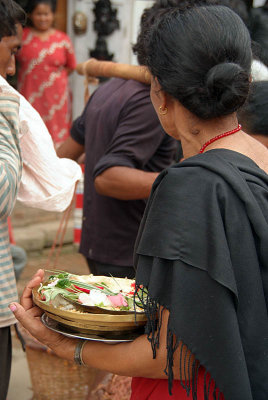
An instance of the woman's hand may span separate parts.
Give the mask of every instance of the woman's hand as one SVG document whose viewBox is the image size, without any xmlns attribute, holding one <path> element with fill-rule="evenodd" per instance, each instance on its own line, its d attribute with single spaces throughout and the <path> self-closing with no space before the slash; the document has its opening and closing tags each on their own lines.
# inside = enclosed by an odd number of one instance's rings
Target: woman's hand
<svg viewBox="0 0 268 400">
<path fill-rule="evenodd" d="M 26 286 L 23 292 L 22 296 L 20 300 L 22 306 L 24 307 L 25 311 L 32 310 L 30 309 L 35 309 L 36 314 L 40 316 L 43 314 L 42 310 L 36 306 L 33 302 L 32 297 L 32 289 L 40 285 L 44 278 L 44 270 L 40 269 L 39 269 L 32 278 Z"/>
<path fill-rule="evenodd" d="M 55 353 L 61 357 L 73 360 L 75 345 L 77 340 L 70 339 L 47 328 L 43 324 L 40 319 L 43 311 L 33 303 L 32 296 L 32 290 L 41 283 L 44 277 L 44 271 L 40 269 L 37 272 L 29 282 L 23 292 L 21 299 L 21 305 L 17 303 L 11 303 L 9 307 L 17 319 L 29 333 L 42 343 L 52 349 Z"/>
</svg>

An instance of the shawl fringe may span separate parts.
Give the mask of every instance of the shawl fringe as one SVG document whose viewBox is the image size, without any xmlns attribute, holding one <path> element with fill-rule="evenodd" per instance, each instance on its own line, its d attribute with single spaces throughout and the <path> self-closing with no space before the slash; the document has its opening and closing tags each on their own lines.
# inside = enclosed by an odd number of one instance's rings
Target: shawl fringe
<svg viewBox="0 0 268 400">
<path fill-rule="evenodd" d="M 192 353 L 187 345 L 182 342 L 182 340 L 178 339 L 170 327 L 168 325 L 166 345 L 167 351 L 167 363 L 164 371 L 168 378 L 169 394 L 171 397 L 174 378 L 173 365 L 174 367 L 174 353 L 179 347 L 180 361 L 180 372 L 179 383 L 186 392 L 189 398 L 192 394 L 192 400 L 199 400 L 197 392 L 198 378 L 201 365 L 199 360 L 195 359 L 191 366 Z M 165 307 L 161 307 L 158 301 L 150 298 L 147 294 L 149 292 L 141 285 L 136 285 L 134 297 L 134 305 L 135 303 L 135 297 L 140 301 L 145 311 L 147 319 L 147 323 L 145 329 L 145 333 L 149 342 L 150 341 L 154 359 L 156 356 L 156 352 L 159 347 L 159 340 L 162 323 L 162 317 Z M 213 396 L 213 400 L 219 400 L 223 399 L 223 394 L 218 388 L 213 379 L 207 371 L 205 371 L 203 379 L 204 383 L 204 400 L 209 400 L 210 394 L 211 392 Z M 184 380 L 183 377 L 192 375 L 191 380 Z"/>
</svg>

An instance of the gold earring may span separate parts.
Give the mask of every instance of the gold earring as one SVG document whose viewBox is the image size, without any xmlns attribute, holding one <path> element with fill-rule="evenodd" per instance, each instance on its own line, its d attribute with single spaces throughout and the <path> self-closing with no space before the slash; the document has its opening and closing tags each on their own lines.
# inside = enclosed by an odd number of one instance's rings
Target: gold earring
<svg viewBox="0 0 268 400">
<path fill-rule="evenodd" d="M 166 106 L 163 110 L 161 105 L 159 108 L 159 114 L 162 115 L 166 115 L 168 111 L 167 107 Z"/>
</svg>

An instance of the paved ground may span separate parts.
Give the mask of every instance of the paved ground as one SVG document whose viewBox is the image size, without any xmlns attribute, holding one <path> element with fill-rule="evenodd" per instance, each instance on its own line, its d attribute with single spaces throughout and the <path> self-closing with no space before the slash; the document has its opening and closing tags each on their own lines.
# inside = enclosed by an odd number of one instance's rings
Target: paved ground
<svg viewBox="0 0 268 400">
<path fill-rule="evenodd" d="M 33 399 L 32 385 L 28 365 L 25 354 L 22 350 L 21 345 L 13 331 L 13 359 L 11 379 L 7 400 L 28 400 Z M 58 266 L 60 269 L 80 274 L 88 274 L 88 269 L 83 257 L 79 254 L 77 252 L 73 246 L 64 246 L 64 247 L 58 261 Z M 25 284 L 38 268 L 43 268 L 46 264 L 47 260 L 48 250 L 43 250 L 38 253 L 28 253 L 28 262 L 18 282 L 18 290 L 20 294 L 25 286 Z M 67 398 L 64 396 L 61 400 L 77 400 L 72 397 Z M 28 235 L 26 231 L 24 235 Z M 47 400 L 54 400 L 52 398 Z"/>
</svg>

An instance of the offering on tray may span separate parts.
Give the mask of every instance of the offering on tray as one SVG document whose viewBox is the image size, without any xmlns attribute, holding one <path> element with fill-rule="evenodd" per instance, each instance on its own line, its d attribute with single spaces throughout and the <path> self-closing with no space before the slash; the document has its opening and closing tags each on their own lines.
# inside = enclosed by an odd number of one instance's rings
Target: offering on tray
<svg viewBox="0 0 268 400">
<path fill-rule="evenodd" d="M 39 307 L 43 309 L 49 318 L 54 320 L 62 326 L 67 327 L 77 332 L 89 334 L 101 334 L 109 332 L 117 335 L 122 332 L 133 331 L 146 324 L 146 316 L 138 296 L 134 296 L 135 290 L 135 281 L 125 278 L 116 278 L 112 277 L 88 275 L 80 276 L 61 271 L 56 271 L 37 288 L 33 289 L 33 300 Z M 147 294 L 143 288 L 142 292 L 143 300 Z"/>
<path fill-rule="evenodd" d="M 38 292 L 40 295 L 40 300 L 46 304 L 50 304 L 55 298 L 59 294 L 72 303 L 79 305 L 97 308 L 108 311 L 127 312 L 143 312 L 142 304 L 140 302 L 137 297 L 134 302 L 135 281 L 127 278 L 118 278 L 103 276 L 85 275 L 81 276 L 72 274 L 65 272 L 60 272 L 49 276 L 48 280 L 43 284 L 40 285 Z"/>
</svg>

